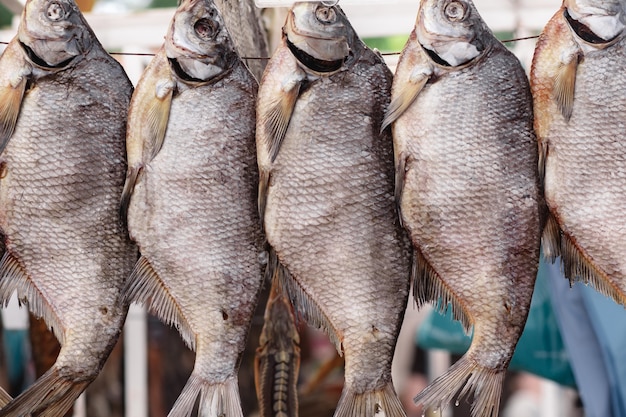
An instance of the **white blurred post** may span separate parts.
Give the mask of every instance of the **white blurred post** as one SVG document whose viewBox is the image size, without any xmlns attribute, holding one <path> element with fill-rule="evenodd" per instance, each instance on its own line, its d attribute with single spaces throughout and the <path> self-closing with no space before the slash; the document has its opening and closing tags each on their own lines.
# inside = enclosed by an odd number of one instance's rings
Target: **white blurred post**
<svg viewBox="0 0 626 417">
<path fill-rule="evenodd" d="M 124 328 L 124 355 L 125 379 L 124 383 L 125 391 L 125 417 L 148 417 L 148 374 L 147 341 L 148 336 L 147 325 L 147 314 L 144 308 L 131 304 Z M 131 82 L 136 85 L 145 67 L 151 58 L 143 56 L 123 56 L 120 60 Z M 142 48 L 129 46 L 123 49 L 123 52 L 151 52 Z"/>
<path fill-rule="evenodd" d="M 124 330 L 124 345 L 125 389 L 125 417 L 148 417 L 148 396 L 147 341 L 147 319 L 145 309 L 136 305 L 131 305 L 125 325 Z"/>
<path fill-rule="evenodd" d="M 449 368 L 451 364 L 450 355 L 447 351 L 443 350 L 436 349 L 428 350 L 428 379 L 430 383 L 439 376 L 445 373 Z M 443 417 L 452 417 L 452 411 L 451 407 L 456 406 L 450 403 L 440 415 Z"/>
</svg>

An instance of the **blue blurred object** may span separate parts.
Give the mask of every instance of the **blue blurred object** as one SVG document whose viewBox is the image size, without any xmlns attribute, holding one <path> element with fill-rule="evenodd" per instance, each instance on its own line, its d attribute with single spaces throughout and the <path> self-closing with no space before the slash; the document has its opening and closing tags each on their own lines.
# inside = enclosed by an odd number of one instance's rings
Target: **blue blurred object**
<svg viewBox="0 0 626 417">
<path fill-rule="evenodd" d="M 540 267 L 531 304 L 528 320 L 508 369 L 529 372 L 554 381 L 565 386 L 576 387 L 576 383 L 569 359 L 551 303 L 547 272 L 543 263 Z M 418 330 L 417 341 L 418 345 L 426 349 L 443 349 L 458 354 L 462 354 L 466 352 L 471 342 L 471 336 L 465 334 L 462 325 L 453 319 L 449 308 L 445 315 L 441 315 L 436 310 L 430 313 Z"/>
<path fill-rule="evenodd" d="M 22 392 L 28 383 L 27 380 L 27 367 L 30 360 L 30 346 L 28 330 L 23 330 L 3 329 L 2 339 L 4 352 L 6 361 L 7 373 L 8 380 L 10 387 L 9 394 L 15 396 Z"/>
</svg>

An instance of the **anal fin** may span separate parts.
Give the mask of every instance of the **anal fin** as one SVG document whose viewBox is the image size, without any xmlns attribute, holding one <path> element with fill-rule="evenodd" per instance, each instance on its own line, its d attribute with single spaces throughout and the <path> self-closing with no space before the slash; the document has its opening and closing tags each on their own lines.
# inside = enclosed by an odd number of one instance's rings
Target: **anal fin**
<svg viewBox="0 0 626 417">
<path fill-rule="evenodd" d="M 301 316 L 311 325 L 320 329 L 326 332 L 331 342 L 336 347 L 338 354 L 344 354 L 338 333 L 328 318 L 321 309 L 319 305 L 315 302 L 305 290 L 289 272 L 286 267 L 281 264 L 273 248 L 270 252 L 270 259 L 268 264 L 269 272 L 275 281 L 277 279 L 282 291 L 287 294 L 294 308 L 296 317 Z"/>
<path fill-rule="evenodd" d="M 43 319 L 59 341 L 63 346 L 64 340 L 64 336 L 61 324 L 56 314 L 53 310 L 51 306 L 35 283 L 28 274 L 23 266 L 8 248 L 0 261 L 0 304 L 6 306 L 10 299 L 12 294 L 16 292 L 20 302 L 27 304 L 29 309 L 35 316 Z"/>
<path fill-rule="evenodd" d="M 154 314 L 162 321 L 168 325 L 172 325 L 176 327 L 185 343 L 195 352 L 195 337 L 177 301 L 172 295 L 163 281 L 146 258 L 141 256 L 127 281 L 123 291 L 124 297 L 126 302 L 134 302 L 145 305 L 150 313 Z"/>
<path fill-rule="evenodd" d="M 451 306 L 454 319 L 460 321 L 464 328 L 467 334 L 470 332 L 472 324 L 470 321 L 458 299 L 427 261 L 419 250 L 416 250 L 413 257 L 412 275 L 413 289 L 413 295 L 419 309 L 428 302 L 434 302 L 439 311 L 444 312 Z"/>
</svg>

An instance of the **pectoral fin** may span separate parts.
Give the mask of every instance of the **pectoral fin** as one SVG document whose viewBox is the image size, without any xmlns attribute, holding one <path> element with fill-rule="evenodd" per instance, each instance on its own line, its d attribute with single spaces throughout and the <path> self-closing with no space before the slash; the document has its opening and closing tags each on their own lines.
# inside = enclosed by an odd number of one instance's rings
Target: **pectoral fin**
<svg viewBox="0 0 626 417">
<path fill-rule="evenodd" d="M 268 107 L 267 112 L 261 111 L 259 116 L 263 121 L 266 132 L 265 138 L 267 142 L 266 145 L 269 151 L 270 161 L 273 163 L 277 156 L 286 133 L 300 90 L 300 88 L 304 80 L 304 76 L 298 72 L 287 79 L 284 83 L 280 91 L 272 101 Z"/>
<path fill-rule="evenodd" d="M 559 109 L 566 121 L 569 121 L 572 115 L 573 110 L 575 89 L 577 68 L 579 63 L 579 55 L 575 54 L 569 62 L 562 64 L 558 70 L 555 80 L 553 95 Z"/>
<path fill-rule="evenodd" d="M 396 121 L 411 105 L 422 90 L 430 78 L 430 74 L 417 70 L 409 78 L 406 83 L 402 85 L 394 86 L 394 95 L 382 123 L 381 131 L 385 130 L 390 125 Z"/>
<path fill-rule="evenodd" d="M 20 110 L 22 101 L 26 87 L 27 82 L 27 78 L 23 76 L 20 77 L 15 86 L 7 85 L 0 87 L 0 153 L 3 152 L 11 137 L 15 128 Z"/>
</svg>

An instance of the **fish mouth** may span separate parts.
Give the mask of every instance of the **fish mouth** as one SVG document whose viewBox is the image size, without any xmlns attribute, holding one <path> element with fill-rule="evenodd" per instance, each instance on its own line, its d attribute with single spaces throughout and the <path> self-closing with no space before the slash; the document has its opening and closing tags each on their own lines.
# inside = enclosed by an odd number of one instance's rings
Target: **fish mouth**
<svg viewBox="0 0 626 417">
<path fill-rule="evenodd" d="M 296 58 L 301 63 L 307 68 L 313 71 L 321 73 L 330 73 L 335 72 L 342 68 L 348 57 L 348 56 L 335 60 L 324 60 L 316 58 L 294 45 L 287 37 L 286 39 L 286 43 L 291 52 Z"/>
<path fill-rule="evenodd" d="M 58 70 L 63 69 L 70 65 L 72 61 L 77 57 L 73 56 L 57 64 L 53 65 L 48 63 L 34 52 L 32 48 L 20 41 L 19 43 L 26 55 L 28 60 L 34 65 L 38 67 L 43 69 L 54 70 Z"/>
<path fill-rule="evenodd" d="M 580 21 L 575 19 L 570 15 L 569 10 L 565 7 L 563 14 L 565 19 L 572 30 L 580 39 L 589 44 L 597 46 L 607 46 L 615 42 L 618 38 L 621 35 L 622 31 L 619 32 L 614 36 L 608 39 L 606 39 L 596 34 L 591 28 Z"/>
<path fill-rule="evenodd" d="M 185 83 L 192 85 L 205 85 L 214 83 L 224 78 L 231 70 L 231 66 L 223 67 L 220 65 L 208 64 L 200 63 L 206 67 L 207 74 L 208 74 L 206 78 L 199 78 L 192 75 L 187 72 L 183 67 L 177 58 L 167 58 L 171 69 L 176 77 Z"/>
</svg>

